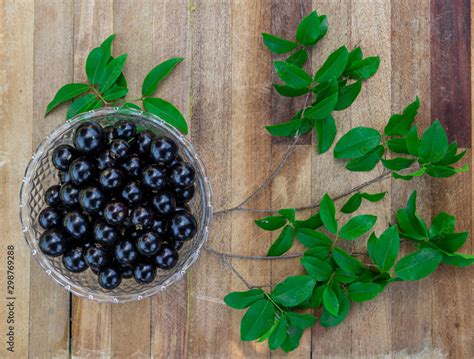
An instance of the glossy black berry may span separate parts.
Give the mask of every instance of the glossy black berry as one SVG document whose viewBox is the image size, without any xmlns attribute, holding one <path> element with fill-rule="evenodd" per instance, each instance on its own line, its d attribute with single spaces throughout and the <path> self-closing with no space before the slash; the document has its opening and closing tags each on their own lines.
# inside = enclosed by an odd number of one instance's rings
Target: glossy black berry
<svg viewBox="0 0 474 359">
<path fill-rule="evenodd" d="M 84 259 L 86 263 L 91 269 L 98 270 L 109 264 L 111 260 L 110 256 L 106 249 L 99 247 L 93 246 L 89 248 L 88 247 L 84 255 Z"/>
<path fill-rule="evenodd" d="M 162 245 L 154 258 L 156 266 L 161 269 L 170 269 L 174 267 L 177 263 L 178 259 L 178 253 L 173 246 L 169 245 Z"/>
<path fill-rule="evenodd" d="M 178 212 L 184 211 L 187 212 L 191 213 L 191 211 L 189 205 L 185 203 L 179 202 L 177 202 L 175 211 Z"/>
<path fill-rule="evenodd" d="M 107 126 L 103 128 L 104 135 L 105 137 L 106 143 L 110 143 L 114 138 L 114 133 L 113 135 L 114 127 L 112 126 Z"/>
<path fill-rule="evenodd" d="M 181 155 L 177 155 L 176 158 L 167 166 L 171 167 L 178 163 L 183 162 L 183 157 L 182 159 Z"/>
<path fill-rule="evenodd" d="M 104 169 L 113 167 L 117 164 L 115 160 L 111 155 L 109 150 L 104 150 L 98 155 L 96 160 L 97 168 L 100 170 L 104 170 Z"/>
<path fill-rule="evenodd" d="M 158 163 L 164 164 L 168 164 L 172 162 L 176 157 L 178 153 L 178 147 L 176 143 L 172 140 L 166 137 L 156 137 L 152 142 L 150 148 L 150 156 L 153 162 Z"/>
<path fill-rule="evenodd" d="M 109 225 L 103 221 L 99 219 L 94 225 L 92 231 L 93 238 L 99 243 L 106 246 L 114 246 L 121 238 L 121 234 L 119 230 L 115 227 Z"/>
<path fill-rule="evenodd" d="M 187 163 L 181 162 L 172 166 L 169 173 L 169 178 L 171 184 L 177 187 L 187 187 L 191 186 L 194 182 L 195 176 L 195 171 L 193 167 Z"/>
<path fill-rule="evenodd" d="M 79 186 L 92 182 L 95 178 L 95 167 L 93 163 L 89 160 L 85 158 L 78 158 L 73 161 L 69 167 L 69 174 L 73 183 Z"/>
<path fill-rule="evenodd" d="M 124 120 L 119 120 L 115 125 L 113 130 L 113 134 L 114 138 L 120 138 L 126 140 L 133 138 L 134 135 L 135 137 L 136 131 L 136 127 L 134 123 L 130 121 Z"/>
<path fill-rule="evenodd" d="M 77 157 L 77 151 L 73 147 L 69 145 L 63 144 L 55 148 L 52 154 L 52 161 L 54 166 L 61 171 L 65 171 L 68 170 L 69 166 L 73 160 Z"/>
<path fill-rule="evenodd" d="M 77 205 L 79 202 L 79 188 L 73 184 L 71 183 L 66 183 L 61 187 L 60 192 L 60 199 L 62 203 L 66 206 L 70 206 L 69 207 Z"/>
<path fill-rule="evenodd" d="M 71 178 L 68 171 L 60 171 L 58 175 L 59 177 L 60 183 L 63 184 L 70 182 L 71 182 Z"/>
<path fill-rule="evenodd" d="M 100 173 L 99 178 L 99 182 L 101 186 L 104 190 L 111 191 L 119 190 L 122 186 L 124 181 L 124 176 L 121 170 L 114 168 L 106 168 Z"/>
<path fill-rule="evenodd" d="M 154 216 L 151 223 L 151 229 L 157 233 L 158 235 L 162 237 L 163 235 L 167 234 L 168 230 L 167 220 L 163 217 L 158 216 Z"/>
<path fill-rule="evenodd" d="M 133 272 L 133 268 L 130 266 L 125 266 L 120 268 L 122 273 L 122 278 L 124 279 L 128 279 L 132 278 L 134 274 Z"/>
<path fill-rule="evenodd" d="M 125 239 L 116 245 L 114 251 L 116 261 L 122 265 L 128 265 L 134 262 L 138 258 L 138 253 L 137 249 L 132 240 Z"/>
<path fill-rule="evenodd" d="M 46 190 L 44 196 L 45 201 L 49 206 L 54 207 L 58 206 L 61 202 L 59 194 L 60 192 L 60 186 L 58 185 L 53 185 Z"/>
<path fill-rule="evenodd" d="M 39 246 L 42 252 L 47 255 L 52 257 L 56 257 L 62 255 L 67 249 L 67 241 L 66 237 L 63 232 L 56 229 L 46 230 L 40 237 L 39 240 Z"/>
<path fill-rule="evenodd" d="M 178 202 L 184 202 L 184 203 L 188 202 L 194 197 L 195 191 L 195 187 L 196 186 L 192 185 L 188 187 L 176 187 L 174 191 L 175 197 Z"/>
<path fill-rule="evenodd" d="M 60 211 L 56 209 L 51 207 L 47 207 L 40 212 L 38 216 L 38 221 L 41 227 L 45 229 L 50 229 L 55 228 L 61 225 L 61 221 L 62 217 Z"/>
<path fill-rule="evenodd" d="M 156 269 L 154 265 L 150 263 L 140 263 L 135 266 L 133 273 L 134 277 L 134 278 L 138 283 L 145 284 L 151 283 L 155 278 L 156 276 Z"/>
<path fill-rule="evenodd" d="M 127 215 L 128 210 L 126 205 L 121 202 L 115 201 L 109 203 L 105 206 L 103 216 L 106 222 L 111 225 L 115 226 L 123 223 Z"/>
<path fill-rule="evenodd" d="M 173 245 L 175 249 L 176 250 L 178 251 L 183 247 L 184 243 L 183 241 L 175 241 L 173 244 Z"/>
<path fill-rule="evenodd" d="M 133 209 L 131 213 L 131 219 L 133 224 L 137 226 L 146 227 L 150 225 L 151 225 L 152 217 L 152 213 L 150 209 L 146 207 L 140 206 L 138 206 Z"/>
<path fill-rule="evenodd" d="M 101 150 L 105 143 L 105 137 L 104 132 L 101 126 L 96 123 L 90 122 L 85 122 L 78 126 L 76 130 L 73 138 L 73 142 L 76 149 L 85 154 L 89 154 L 96 153 Z"/>
<path fill-rule="evenodd" d="M 96 187 L 86 187 L 79 192 L 79 204 L 86 212 L 90 213 L 94 213 L 99 212 L 103 208 L 105 204 L 106 198 L 102 191 Z"/>
<path fill-rule="evenodd" d="M 174 214 L 171 218 L 169 224 L 169 234 L 171 238 L 177 241 L 183 241 L 191 239 L 196 233 L 197 229 L 197 224 L 195 218 L 189 212 L 183 211 L 179 211 Z"/>
<path fill-rule="evenodd" d="M 140 253 L 146 256 L 150 256 L 156 254 L 159 249 L 160 245 L 160 241 L 159 237 L 157 233 L 153 231 L 147 231 L 142 234 L 137 240 L 137 248 Z"/>
<path fill-rule="evenodd" d="M 146 130 L 138 134 L 135 139 L 134 146 L 135 149 L 137 153 L 143 156 L 148 156 L 150 150 L 151 144 L 154 138 L 154 134 L 150 131 Z"/>
<path fill-rule="evenodd" d="M 84 249 L 81 247 L 77 247 L 70 249 L 63 254 L 62 262 L 66 269 L 72 272 L 77 273 L 82 272 L 88 268 L 88 267 L 84 259 Z"/>
<path fill-rule="evenodd" d="M 116 160 L 120 160 L 125 158 L 129 153 L 130 151 L 130 147 L 129 143 L 125 140 L 121 139 L 115 139 L 110 143 L 109 148 L 109 152 L 112 158 Z"/>
<path fill-rule="evenodd" d="M 139 157 L 135 155 L 133 155 L 128 157 L 121 163 L 121 167 L 125 175 L 126 175 L 130 177 L 136 178 L 141 176 L 142 164 L 142 163 Z"/>
<path fill-rule="evenodd" d="M 156 194 L 155 194 L 152 199 L 152 204 L 154 208 L 159 215 L 168 215 L 172 214 L 175 210 L 176 206 L 176 201 L 174 196 L 169 192 L 161 192 Z"/>
<path fill-rule="evenodd" d="M 137 182 L 129 182 L 123 187 L 121 192 L 121 196 L 127 203 L 131 204 L 135 204 L 140 202 L 143 196 L 142 190 Z"/>
<path fill-rule="evenodd" d="M 155 165 L 150 165 L 144 169 L 142 175 L 143 184 L 147 187 L 152 190 L 159 190 L 164 188 L 166 184 L 166 177 L 165 170 L 161 166 Z"/>
<path fill-rule="evenodd" d="M 118 267 L 114 266 L 109 266 L 111 267 L 106 267 L 100 270 L 98 274 L 98 282 L 101 287 L 108 290 L 111 290 L 119 286 L 122 280 L 121 272 L 120 271 Z"/>
<path fill-rule="evenodd" d="M 66 233 L 75 239 L 80 239 L 85 237 L 89 232 L 90 228 L 90 224 L 87 216 L 82 213 L 78 211 L 71 211 L 66 214 L 63 219 L 63 226 Z"/>
<path fill-rule="evenodd" d="M 134 227 L 127 229 L 124 233 L 123 237 L 126 239 L 132 240 L 136 241 L 141 235 L 143 233 L 139 230 L 136 230 Z"/>
</svg>

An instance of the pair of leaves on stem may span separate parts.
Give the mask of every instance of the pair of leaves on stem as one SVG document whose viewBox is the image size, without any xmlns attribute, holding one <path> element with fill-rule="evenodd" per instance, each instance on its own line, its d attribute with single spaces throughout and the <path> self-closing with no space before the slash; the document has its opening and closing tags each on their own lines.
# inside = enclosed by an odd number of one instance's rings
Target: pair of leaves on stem
<svg viewBox="0 0 474 359">
<path fill-rule="evenodd" d="M 120 100 L 122 107 L 142 110 L 139 106 L 131 102 L 126 102 L 124 98 L 128 92 L 127 82 L 123 72 L 124 67 L 128 54 L 123 54 L 114 58 L 112 54 L 112 44 L 116 35 L 111 35 L 98 47 L 93 49 L 89 54 L 86 61 L 85 70 L 89 84 L 75 83 L 67 84 L 60 88 L 51 102 L 47 106 L 46 115 L 61 104 L 70 100 L 74 100 L 69 107 L 67 114 L 67 120 L 75 115 L 109 105 L 116 105 Z M 142 101 L 145 110 L 156 115 L 182 132 L 187 134 L 188 128 L 183 115 L 174 105 L 164 99 L 151 97 L 157 90 L 159 85 L 184 58 L 172 58 L 161 63 L 152 69 L 145 78 L 142 85 Z"/>
<path fill-rule="evenodd" d="M 446 132 L 439 121 L 435 120 L 429 128 L 425 131 L 420 140 L 417 130 L 417 125 L 413 125 L 416 116 L 420 105 L 419 99 L 417 97 L 414 102 L 408 105 L 401 114 L 394 114 L 389 120 L 382 134 L 375 129 L 367 127 L 357 127 L 352 129 L 339 140 L 334 149 L 334 157 L 340 159 L 349 159 L 345 167 L 352 171 L 371 171 L 380 160 L 384 167 L 392 171 L 399 171 L 409 169 L 416 161 L 420 167 L 407 174 L 393 172 L 394 178 L 408 180 L 426 174 L 433 177 L 449 177 L 457 173 L 467 171 L 468 167 L 455 168 L 451 166 L 460 160 L 465 155 L 465 151 L 458 153 L 458 146 L 455 140 L 449 145 Z M 382 158 L 387 150 L 405 156 L 388 159 Z"/>
</svg>

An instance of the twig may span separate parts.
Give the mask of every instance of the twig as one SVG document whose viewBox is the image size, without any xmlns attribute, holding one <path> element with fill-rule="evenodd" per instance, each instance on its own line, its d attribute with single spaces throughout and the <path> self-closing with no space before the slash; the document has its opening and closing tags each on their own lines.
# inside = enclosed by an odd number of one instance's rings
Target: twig
<svg viewBox="0 0 474 359">
<path fill-rule="evenodd" d="M 301 257 L 303 254 L 301 253 L 289 254 L 281 256 L 260 256 L 252 255 L 252 256 L 236 254 L 221 252 L 206 246 L 205 250 L 213 254 L 218 256 L 222 256 L 228 258 L 242 259 L 251 260 L 270 260 L 289 259 Z"/>
</svg>

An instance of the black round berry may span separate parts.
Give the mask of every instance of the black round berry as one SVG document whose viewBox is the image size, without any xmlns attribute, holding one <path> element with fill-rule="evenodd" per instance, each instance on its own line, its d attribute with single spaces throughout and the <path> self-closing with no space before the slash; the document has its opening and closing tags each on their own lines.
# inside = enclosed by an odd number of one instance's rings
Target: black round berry
<svg viewBox="0 0 474 359">
<path fill-rule="evenodd" d="M 135 140 L 134 145 L 136 152 L 141 155 L 146 156 L 148 155 L 150 150 L 151 144 L 154 138 L 154 134 L 151 131 L 145 130 L 143 131 L 137 135 Z"/>
<path fill-rule="evenodd" d="M 71 182 L 71 178 L 68 171 L 60 171 L 59 174 L 59 179 L 61 184 L 65 184 L 66 183 Z"/>
<path fill-rule="evenodd" d="M 177 202 L 175 211 L 178 212 L 183 211 L 191 213 L 191 211 L 189 205 L 185 203 L 179 202 Z"/>
<path fill-rule="evenodd" d="M 86 249 L 86 251 L 84 255 L 84 259 L 86 263 L 91 269 L 98 270 L 102 268 L 110 263 L 110 256 L 106 249 L 100 247 L 92 246 Z"/>
<path fill-rule="evenodd" d="M 157 253 L 155 257 L 155 263 L 158 268 L 163 269 L 170 269 L 174 267 L 177 263 L 178 259 L 178 253 L 174 248 L 173 246 L 169 245 L 162 245 Z"/>
<path fill-rule="evenodd" d="M 112 202 L 111 202 L 105 206 L 103 216 L 106 222 L 111 225 L 114 226 L 123 223 L 127 215 L 127 206 L 121 202 L 116 201 Z"/>
<path fill-rule="evenodd" d="M 121 196 L 124 200 L 130 204 L 135 204 L 141 201 L 143 194 L 141 189 L 138 183 L 136 182 L 129 182 L 123 187 L 121 192 Z"/>
<path fill-rule="evenodd" d="M 176 187 L 174 191 L 175 197 L 177 201 L 186 203 L 190 201 L 194 196 L 195 192 L 195 187 L 196 186 L 192 185 L 188 187 Z"/>
<path fill-rule="evenodd" d="M 67 249 L 67 243 L 66 236 L 60 231 L 56 229 L 46 230 L 40 237 L 39 240 L 39 246 L 42 252 L 47 255 L 52 257 L 56 257 L 62 255 Z"/>
<path fill-rule="evenodd" d="M 175 250 L 179 251 L 182 247 L 183 247 L 184 243 L 183 241 L 176 241 L 173 243 Z"/>
<path fill-rule="evenodd" d="M 134 274 L 133 273 L 133 268 L 130 266 L 124 266 L 122 267 L 121 268 L 122 274 L 122 278 L 124 279 L 128 279 L 132 278 Z"/>
<path fill-rule="evenodd" d="M 160 236 L 167 234 L 168 229 L 167 220 L 163 217 L 158 216 L 154 216 L 151 223 L 151 228 Z"/>
<path fill-rule="evenodd" d="M 148 231 L 144 233 L 137 239 L 137 248 L 140 253 L 146 256 L 150 256 L 156 254 L 159 249 L 160 245 L 160 241 L 159 237 L 157 233 L 153 231 Z"/>
<path fill-rule="evenodd" d="M 135 266 L 133 273 L 135 279 L 138 283 L 145 284 L 151 283 L 155 278 L 156 276 L 156 269 L 154 265 L 150 263 L 140 263 Z"/>
<path fill-rule="evenodd" d="M 172 239 L 179 241 L 183 241 L 191 239 L 195 234 L 197 230 L 197 224 L 195 218 L 189 213 L 185 211 L 176 212 L 171 218 L 169 225 L 169 234 Z"/>
<path fill-rule="evenodd" d="M 94 239 L 100 244 L 108 246 L 112 246 L 116 244 L 121 238 L 121 234 L 119 230 L 115 227 L 113 227 L 100 220 L 94 224 L 92 232 Z"/>
<path fill-rule="evenodd" d="M 143 184 L 147 187 L 153 190 L 159 190 L 164 188 L 166 183 L 166 177 L 164 168 L 157 165 L 150 165 L 144 169 L 142 174 Z"/>
<path fill-rule="evenodd" d="M 124 120 L 119 120 L 115 125 L 113 130 L 113 134 L 114 138 L 119 138 L 127 140 L 135 136 L 136 132 L 136 127 L 134 123 L 130 121 Z"/>
<path fill-rule="evenodd" d="M 100 174 L 99 178 L 99 182 L 101 186 L 104 190 L 112 191 L 117 190 L 123 185 L 124 177 L 122 171 L 114 168 L 105 168 Z"/>
<path fill-rule="evenodd" d="M 187 187 L 191 186 L 194 182 L 195 176 L 195 171 L 193 167 L 187 163 L 182 162 L 176 164 L 171 167 L 169 175 L 170 180 L 171 184 L 177 187 Z"/>
<path fill-rule="evenodd" d="M 58 227 L 61 223 L 61 212 L 56 209 L 51 207 L 47 207 L 40 212 L 38 216 L 38 221 L 41 227 L 45 229 L 50 229 Z"/>
<path fill-rule="evenodd" d="M 93 181 L 95 176 L 95 167 L 91 161 L 85 158 L 78 158 L 73 161 L 69 167 L 69 174 L 73 183 L 80 186 L 89 183 Z"/>
<path fill-rule="evenodd" d="M 115 257 L 116 261 L 122 265 L 128 265 L 132 263 L 136 260 L 138 256 L 138 252 L 135 246 L 133 241 L 126 239 L 116 245 L 114 249 Z"/>
<path fill-rule="evenodd" d="M 110 143 L 109 148 L 110 156 L 114 159 L 118 160 L 122 159 L 126 157 L 130 151 L 130 147 L 129 143 L 125 140 L 121 139 L 115 139 Z"/>
<path fill-rule="evenodd" d="M 182 159 L 181 155 L 177 155 L 176 158 L 167 166 L 171 167 L 178 163 L 183 162 L 183 157 Z"/>
<path fill-rule="evenodd" d="M 61 171 L 66 171 L 71 163 L 77 156 L 77 151 L 73 147 L 69 145 L 64 144 L 56 147 L 52 154 L 52 161 L 54 166 Z"/>
<path fill-rule="evenodd" d="M 151 210 L 145 207 L 141 206 L 134 208 L 131 213 L 131 219 L 133 224 L 137 226 L 146 227 L 150 225 L 151 225 L 152 215 L 152 214 Z"/>
<path fill-rule="evenodd" d="M 159 215 L 168 215 L 172 214 L 175 210 L 176 206 L 176 201 L 174 196 L 169 192 L 161 192 L 159 193 L 154 195 L 152 199 L 152 203 L 155 209 Z"/>
<path fill-rule="evenodd" d="M 150 156 L 152 160 L 156 163 L 168 164 L 172 162 L 176 157 L 178 153 L 178 147 L 176 143 L 172 140 L 166 137 L 156 137 L 152 142 L 150 148 Z"/>
<path fill-rule="evenodd" d="M 71 211 L 66 214 L 63 219 L 63 225 L 65 232 L 75 239 L 79 239 L 83 238 L 88 234 L 90 225 L 87 216 L 78 211 Z"/>
<path fill-rule="evenodd" d="M 113 167 L 116 165 L 116 161 L 112 157 L 109 150 L 104 150 L 106 151 L 103 151 L 98 155 L 96 160 L 97 164 L 97 168 L 100 170 L 104 170 L 104 169 Z"/>
<path fill-rule="evenodd" d="M 78 126 L 76 130 L 73 138 L 73 142 L 76 149 L 83 153 L 87 154 L 96 153 L 104 146 L 105 142 L 105 136 L 102 128 L 99 124 L 92 122 L 85 122 Z"/>
<path fill-rule="evenodd" d="M 101 269 L 98 274 L 98 282 L 101 287 L 108 290 L 111 290 L 119 286 L 122 280 L 122 277 L 120 271 L 117 267 L 113 266 L 112 266 Z"/>
<path fill-rule="evenodd" d="M 79 203 L 82 208 L 86 211 L 90 213 L 95 213 L 100 211 L 103 207 L 106 199 L 105 196 L 99 188 L 95 187 L 88 187 L 83 189 L 79 193 Z"/>
<path fill-rule="evenodd" d="M 71 183 L 66 183 L 61 187 L 60 192 L 60 199 L 63 204 L 67 206 L 74 206 L 78 204 L 79 202 L 79 191 L 78 187 L 77 187 Z"/>
<path fill-rule="evenodd" d="M 72 272 L 77 273 L 82 272 L 87 269 L 87 265 L 84 259 L 84 249 L 81 247 L 75 247 L 65 252 L 62 259 L 62 262 L 66 269 Z"/>
<path fill-rule="evenodd" d="M 54 207 L 58 206 L 61 202 L 59 194 L 60 192 L 60 186 L 58 185 L 53 185 L 46 190 L 44 196 L 45 201 L 49 206 Z"/>
<path fill-rule="evenodd" d="M 107 126 L 103 128 L 104 135 L 106 142 L 106 143 L 110 143 L 114 138 L 114 133 L 113 135 L 114 127 L 112 126 Z"/>
<path fill-rule="evenodd" d="M 135 155 L 132 155 L 127 158 L 121 163 L 121 167 L 123 171 L 127 176 L 132 177 L 139 177 L 141 174 L 142 164 L 139 157 Z"/>
</svg>

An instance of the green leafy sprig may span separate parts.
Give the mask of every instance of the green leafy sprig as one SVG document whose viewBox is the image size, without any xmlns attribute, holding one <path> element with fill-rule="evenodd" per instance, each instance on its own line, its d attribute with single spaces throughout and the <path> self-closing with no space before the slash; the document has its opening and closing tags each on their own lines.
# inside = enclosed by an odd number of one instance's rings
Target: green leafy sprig
<svg viewBox="0 0 474 359">
<path fill-rule="evenodd" d="M 63 103 L 73 100 L 68 109 L 66 117 L 68 120 L 78 114 L 106 106 L 120 106 L 124 108 L 143 109 L 134 102 L 140 103 L 146 111 L 156 115 L 185 134 L 189 133 L 185 118 L 175 105 L 161 98 L 153 97 L 160 84 L 184 58 L 172 58 L 159 64 L 150 71 L 145 78 L 142 85 L 142 96 L 137 99 L 126 100 L 125 97 L 129 91 L 123 71 L 128 54 L 123 54 L 113 58 L 112 53 L 112 44 L 115 39 L 116 35 L 111 35 L 98 47 L 93 49 L 88 55 L 85 66 L 88 83 L 69 83 L 59 89 L 51 102 L 47 106 L 46 115 Z"/>
</svg>

